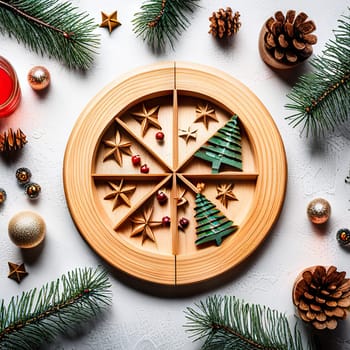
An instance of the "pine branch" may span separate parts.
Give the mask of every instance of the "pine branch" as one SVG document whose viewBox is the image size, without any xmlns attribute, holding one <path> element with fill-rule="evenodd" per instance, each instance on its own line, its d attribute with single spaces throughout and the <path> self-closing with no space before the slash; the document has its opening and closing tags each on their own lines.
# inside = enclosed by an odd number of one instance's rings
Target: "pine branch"
<svg viewBox="0 0 350 350">
<path fill-rule="evenodd" d="M 202 347 L 203 350 L 227 350 L 231 349 L 252 350 L 302 350 L 303 348 L 300 332 L 296 329 L 292 332 L 285 316 L 277 311 L 258 305 L 250 305 L 239 300 L 232 296 L 216 296 L 210 296 L 205 300 L 195 305 L 197 309 L 188 307 L 185 313 L 188 321 L 185 326 L 193 339 L 196 341 L 206 338 Z"/>
<path fill-rule="evenodd" d="M 28 48 L 37 53 L 54 57 L 65 64 L 70 68 L 81 69 L 86 70 L 91 66 L 94 56 L 99 45 L 99 37 L 92 32 L 97 27 L 92 18 L 89 18 L 87 13 L 82 12 L 78 12 L 77 8 L 68 2 L 59 3 L 58 0 L 0 0 L 0 33 L 16 38 L 18 42 L 22 42 Z"/>
<path fill-rule="evenodd" d="M 155 51 L 163 51 L 168 43 L 173 49 L 174 45 L 174 42 L 189 25 L 188 13 L 193 12 L 198 5 L 197 4 L 198 0 L 147 0 L 141 7 L 141 12 L 135 13 L 133 21 L 135 35 L 142 37 Z"/>
<path fill-rule="evenodd" d="M 36 288 L 27 292 L 23 292 L 21 296 L 12 297 L 7 307 L 6 307 L 3 299 L 0 305 L 0 349 L 4 349 L 8 350 L 15 349 L 31 350 L 38 347 L 45 342 L 51 342 L 59 334 L 75 328 L 79 324 L 83 323 L 103 310 L 111 303 L 110 284 L 106 273 L 98 269 L 86 268 L 73 270 L 59 279 L 43 286 L 38 292 Z"/>
<path fill-rule="evenodd" d="M 334 31 L 335 35 L 335 40 L 330 40 L 327 44 L 322 56 L 312 59 L 311 64 L 315 71 L 302 75 L 287 97 L 293 102 L 286 105 L 287 109 L 296 111 L 296 113 L 286 118 L 293 127 L 302 125 L 302 131 L 306 131 L 306 134 L 321 135 L 327 131 L 334 130 L 335 126 L 349 119 L 350 104 L 350 23 L 350 16 L 348 15 L 339 20 L 339 27 Z"/>
</svg>

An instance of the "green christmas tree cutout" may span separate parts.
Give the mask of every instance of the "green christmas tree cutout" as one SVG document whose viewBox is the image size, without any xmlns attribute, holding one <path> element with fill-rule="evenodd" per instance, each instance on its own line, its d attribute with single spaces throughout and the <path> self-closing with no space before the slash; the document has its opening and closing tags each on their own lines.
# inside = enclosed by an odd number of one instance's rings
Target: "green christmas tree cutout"
<svg viewBox="0 0 350 350">
<path fill-rule="evenodd" d="M 242 171 L 241 137 L 240 128 L 239 128 L 237 115 L 233 115 L 229 121 L 221 128 L 208 140 L 207 144 L 202 146 L 194 155 L 196 157 L 212 163 L 212 174 L 219 173 L 221 165 L 225 165 L 233 167 Z"/>
<path fill-rule="evenodd" d="M 196 245 L 200 245 L 206 243 L 214 241 L 216 242 L 217 246 L 221 245 L 222 241 L 224 237 L 234 233 L 239 228 L 230 220 L 209 200 L 200 192 L 196 194 L 195 203 L 196 205 L 194 209 L 196 213 L 195 218 L 197 222 L 196 232 L 197 234 L 197 238 L 195 242 Z M 199 190 L 203 188 L 201 185 L 198 185 Z"/>
</svg>

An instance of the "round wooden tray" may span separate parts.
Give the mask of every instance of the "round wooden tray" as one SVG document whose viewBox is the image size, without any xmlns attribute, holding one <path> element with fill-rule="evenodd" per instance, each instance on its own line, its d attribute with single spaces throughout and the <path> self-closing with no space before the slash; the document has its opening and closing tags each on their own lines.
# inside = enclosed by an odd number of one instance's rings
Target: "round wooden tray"
<svg viewBox="0 0 350 350">
<path fill-rule="evenodd" d="M 91 100 L 80 116 L 72 132 L 67 145 L 64 162 L 64 187 L 69 209 L 78 230 L 92 248 L 110 264 L 138 278 L 160 284 L 173 285 L 189 284 L 213 278 L 232 268 L 250 255 L 261 243 L 277 219 L 283 204 L 286 189 L 287 167 L 284 146 L 273 119 L 257 97 L 242 83 L 222 72 L 208 67 L 182 62 L 168 62 L 142 68 L 110 84 Z M 242 170 L 223 167 L 218 174 L 212 173 L 211 164 L 193 155 L 234 115 L 238 116 L 242 139 Z M 204 183 L 203 195 L 211 201 L 220 212 L 240 227 L 236 232 L 224 238 L 219 247 L 215 244 L 196 245 L 196 196 L 199 183 Z M 140 173 L 140 167 L 132 164 L 131 155 L 139 154 L 150 169 L 149 173 Z M 211 109 L 213 117 L 196 118 L 197 108 Z M 227 203 L 218 194 L 219 185 L 230 188 Z M 157 196 L 158 191 L 163 191 L 169 199 L 163 204 L 159 203 Z M 158 225 L 164 216 L 170 216 L 171 226 Z M 183 216 L 189 220 L 189 226 L 179 228 L 178 223 Z M 160 127 L 165 137 L 161 143 L 154 138 Z M 143 116 L 156 114 L 158 126 Z"/>
</svg>

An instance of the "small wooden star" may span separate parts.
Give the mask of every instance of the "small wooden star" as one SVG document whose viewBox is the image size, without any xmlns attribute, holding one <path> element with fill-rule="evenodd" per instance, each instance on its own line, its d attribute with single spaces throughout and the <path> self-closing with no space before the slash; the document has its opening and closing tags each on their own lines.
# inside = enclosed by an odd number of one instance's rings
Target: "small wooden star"
<svg viewBox="0 0 350 350">
<path fill-rule="evenodd" d="M 181 193 L 177 200 L 177 207 L 179 207 L 187 204 L 188 202 L 188 201 L 185 197 L 185 195 L 187 191 L 185 188 Z"/>
<path fill-rule="evenodd" d="M 216 199 L 219 199 L 222 204 L 227 208 L 228 205 L 228 201 L 237 200 L 238 200 L 236 196 L 234 195 L 233 190 L 233 184 L 219 184 L 217 187 L 217 194 Z"/>
<path fill-rule="evenodd" d="M 179 129 L 179 137 L 181 137 L 185 140 L 186 144 L 186 146 L 191 139 L 195 140 L 196 142 L 197 134 L 198 129 L 194 130 L 191 129 L 191 126 L 189 126 L 187 130 L 181 129 Z"/>
<path fill-rule="evenodd" d="M 132 156 L 132 153 L 130 149 L 131 145 L 132 145 L 131 142 L 123 142 L 120 134 L 118 130 L 117 130 L 115 135 L 115 139 L 113 140 L 106 140 L 102 142 L 108 147 L 112 149 L 105 154 L 103 161 L 104 161 L 108 158 L 113 155 L 116 161 L 119 166 L 122 166 L 122 153 Z"/>
<path fill-rule="evenodd" d="M 15 280 L 18 283 L 20 283 L 22 279 L 28 275 L 28 272 L 26 272 L 25 267 L 25 266 L 23 263 L 19 265 L 14 263 L 8 262 L 9 270 L 8 278 Z"/>
<path fill-rule="evenodd" d="M 136 120 L 141 123 L 142 137 L 145 135 L 150 126 L 152 126 L 156 128 L 161 130 L 162 128 L 158 120 L 158 111 L 160 106 L 159 105 L 147 110 L 145 104 L 142 104 L 142 110 L 143 111 L 139 112 L 132 113 L 133 116 L 135 116 Z"/>
<path fill-rule="evenodd" d="M 118 185 L 114 183 L 110 182 L 108 182 L 109 186 L 114 190 L 103 198 L 106 200 L 114 198 L 113 199 L 113 209 L 111 210 L 115 210 L 119 205 L 123 204 L 123 203 L 129 207 L 131 207 L 131 203 L 129 197 L 135 190 L 137 186 L 124 186 L 124 179 L 122 179 Z"/>
<path fill-rule="evenodd" d="M 198 104 L 196 108 L 196 117 L 195 122 L 202 120 L 206 128 L 207 129 L 208 129 L 208 125 L 211 120 L 218 122 L 217 115 L 216 117 L 215 109 L 212 107 L 207 103 L 205 105 L 201 104 Z"/>
<path fill-rule="evenodd" d="M 101 12 L 102 18 L 102 23 L 101 21 L 100 27 L 108 27 L 110 33 L 117 27 L 121 25 L 121 24 L 117 19 L 117 11 L 115 11 L 111 14 L 109 15 L 105 14 L 107 13 Z"/>
<path fill-rule="evenodd" d="M 148 207 L 150 208 L 145 209 L 142 213 L 131 218 L 131 221 L 134 225 L 130 236 L 132 237 L 136 236 L 140 234 L 142 235 L 142 245 L 148 237 L 151 241 L 155 242 L 155 236 L 152 229 L 154 227 L 161 226 L 163 222 L 159 221 L 152 221 L 151 219 L 153 211 L 153 207 Z"/>
</svg>

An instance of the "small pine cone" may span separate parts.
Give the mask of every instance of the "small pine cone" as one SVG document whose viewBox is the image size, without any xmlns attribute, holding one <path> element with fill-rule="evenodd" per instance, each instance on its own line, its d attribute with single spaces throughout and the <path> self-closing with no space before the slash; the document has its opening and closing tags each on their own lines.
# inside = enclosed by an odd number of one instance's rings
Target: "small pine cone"
<svg viewBox="0 0 350 350">
<path fill-rule="evenodd" d="M 338 272 L 336 267 L 332 266 L 328 268 L 321 266 L 314 266 L 303 271 L 299 278 L 295 282 L 293 290 L 293 302 L 297 308 L 298 313 L 302 320 L 313 325 L 313 327 L 320 330 L 325 329 L 336 329 L 338 320 L 346 319 L 348 313 L 347 309 L 350 305 L 350 278 L 345 278 L 346 272 Z"/>
<path fill-rule="evenodd" d="M 317 28 L 312 20 L 307 20 L 308 16 L 302 12 L 296 16 L 296 12 L 293 10 L 289 10 L 285 17 L 281 11 L 277 11 L 274 18 L 270 17 L 265 24 L 267 31 L 264 37 L 264 44 L 271 56 L 278 61 L 289 64 L 295 64 L 303 61 L 309 57 L 313 53 L 312 45 L 316 44 L 317 40 L 317 36 L 311 33 Z"/>
<path fill-rule="evenodd" d="M 6 131 L 1 133 L 0 134 L 0 153 L 7 153 L 12 151 L 16 151 L 23 148 L 26 143 L 27 143 L 26 136 L 19 127 L 16 131 L 13 131 L 10 127 L 6 133 Z"/>
<path fill-rule="evenodd" d="M 239 21 L 240 14 L 238 11 L 234 13 L 230 7 L 227 7 L 226 10 L 220 8 L 217 12 L 213 12 L 211 17 L 209 18 L 210 24 L 210 28 L 209 32 L 215 37 L 221 38 L 227 38 L 237 33 L 240 28 L 241 24 Z"/>
</svg>

